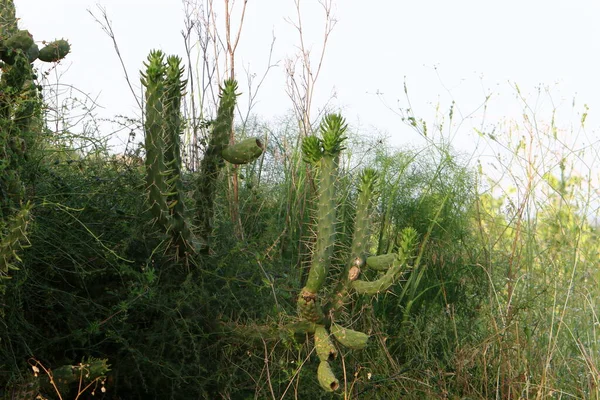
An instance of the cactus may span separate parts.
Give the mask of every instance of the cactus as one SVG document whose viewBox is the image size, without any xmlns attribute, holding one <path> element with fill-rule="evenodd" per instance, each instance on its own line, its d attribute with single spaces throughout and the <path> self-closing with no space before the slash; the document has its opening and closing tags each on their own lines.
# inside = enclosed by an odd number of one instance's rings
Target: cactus
<svg viewBox="0 0 600 400">
<path fill-rule="evenodd" d="M 164 125 L 163 116 L 163 101 L 165 68 L 164 61 L 164 55 L 162 51 L 150 51 L 146 65 L 146 74 L 142 73 L 141 83 L 146 88 L 145 97 L 146 101 L 145 110 L 145 142 L 146 156 L 145 160 L 146 170 L 146 181 L 149 210 L 153 220 L 162 230 L 166 231 L 168 227 L 168 207 L 165 195 L 167 191 L 165 179 L 166 167 L 164 160 L 164 140 L 163 129 Z"/>
<path fill-rule="evenodd" d="M 60 60 L 64 58 L 70 51 L 70 45 L 65 39 L 59 39 L 61 40 L 56 40 L 48 44 L 40 50 L 39 49 L 38 57 L 40 61 L 49 62 L 55 62 Z"/>
<path fill-rule="evenodd" d="M 368 257 L 371 220 L 370 216 L 377 193 L 377 173 L 371 169 L 365 169 L 360 176 L 359 193 L 356 208 L 355 224 L 350 252 L 346 266 L 333 290 L 324 291 L 330 294 L 324 303 L 319 296 L 329 272 L 330 262 L 336 238 L 336 205 L 335 186 L 338 173 L 338 162 L 340 154 L 343 149 L 344 136 L 347 126 L 341 115 L 329 114 L 322 121 L 320 127 L 321 137 L 313 136 L 306 137 L 302 144 L 304 160 L 316 169 L 318 186 L 316 216 L 316 241 L 311 264 L 306 283 L 300 292 L 297 301 L 297 308 L 300 320 L 308 324 L 317 324 L 313 332 L 315 349 L 320 361 L 317 373 L 319 384 L 327 391 L 336 391 L 339 387 L 339 383 L 329 363 L 336 359 L 337 350 L 329 337 L 334 337 L 339 344 L 350 349 L 359 350 L 367 347 L 369 335 L 339 325 L 336 320 L 340 315 L 352 292 L 365 295 L 375 295 L 388 289 L 408 266 L 417 238 L 416 231 L 411 228 L 404 229 L 401 236 L 399 253 Z M 359 279 L 364 267 L 383 272 L 382 276 L 372 282 Z"/>
<path fill-rule="evenodd" d="M 152 50 L 149 55 L 145 73 L 142 73 L 141 81 L 146 90 L 145 125 L 146 173 L 147 200 L 152 222 L 164 232 L 171 234 L 173 246 L 177 248 L 177 255 L 192 254 L 199 248 L 199 244 L 192 231 L 186 216 L 184 190 L 182 179 L 180 145 L 180 137 L 183 127 L 181 112 L 181 99 L 187 82 L 182 78 L 184 73 L 179 56 L 170 56 L 166 58 L 161 50 Z"/>
<path fill-rule="evenodd" d="M 222 156 L 223 150 L 227 147 L 229 139 L 229 133 L 232 128 L 236 100 L 238 95 L 237 90 L 237 82 L 231 79 L 225 81 L 223 85 L 220 89 L 220 99 L 217 113 L 217 117 L 213 124 L 206 150 L 200 166 L 200 172 L 197 177 L 195 194 L 196 200 L 196 217 L 200 232 L 200 237 L 208 243 L 204 250 L 208 252 L 208 245 L 212 229 L 212 221 L 217 181 L 221 169 L 224 164 Z"/>
<path fill-rule="evenodd" d="M 263 151 L 262 143 L 257 138 L 250 138 L 228 147 L 237 95 L 237 84 L 235 80 L 226 80 L 221 90 L 217 118 L 213 121 L 209 141 L 196 182 L 195 192 L 196 208 L 196 221 L 199 228 L 198 236 L 193 233 L 190 222 L 186 217 L 184 189 L 182 180 L 180 135 L 183 129 L 183 123 L 180 110 L 182 97 L 187 83 L 183 78 L 184 73 L 180 57 L 172 56 L 165 58 L 163 51 L 153 50 L 149 54 L 145 72 L 142 72 L 142 83 L 146 90 L 145 124 L 146 172 L 147 201 L 152 221 L 164 232 L 170 233 L 179 255 L 208 250 L 208 242 L 212 228 L 212 218 L 217 179 L 225 160 L 238 164 L 254 161 Z"/>
<path fill-rule="evenodd" d="M 39 57 L 39 50 L 28 30 L 19 30 L 13 0 L 0 0 L 0 66 L 1 70 L 0 87 L 0 220 L 6 220 L 20 208 L 24 198 L 24 188 L 23 175 L 25 167 L 32 154 L 32 150 L 37 139 L 36 133 L 41 130 L 40 116 L 41 104 L 39 87 L 34 84 L 35 76 L 31 63 Z M 55 44 L 60 50 L 57 60 L 67 55 L 69 44 L 63 40 Z"/>
<path fill-rule="evenodd" d="M 262 142 L 256 138 L 249 138 L 227 147 L 222 152 L 222 157 L 227 161 L 233 164 L 246 164 L 255 160 L 262 154 L 263 150 Z"/>
</svg>

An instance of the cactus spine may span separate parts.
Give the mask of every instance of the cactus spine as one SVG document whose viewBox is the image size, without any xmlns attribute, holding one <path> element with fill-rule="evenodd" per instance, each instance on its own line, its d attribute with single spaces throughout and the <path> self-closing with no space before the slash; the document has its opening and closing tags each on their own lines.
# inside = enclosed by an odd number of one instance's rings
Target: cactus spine
<svg viewBox="0 0 600 400">
<path fill-rule="evenodd" d="M 336 359 L 337 350 L 330 338 L 334 337 L 339 344 L 350 349 L 360 350 L 367 346 L 369 335 L 338 325 L 335 320 L 348 302 L 352 291 L 359 294 L 374 295 L 388 289 L 407 266 L 417 238 L 416 231 L 408 227 L 402 232 L 399 253 L 368 257 L 371 220 L 371 215 L 377 192 L 377 174 L 375 170 L 365 169 L 360 176 L 355 222 L 350 254 L 345 269 L 339 278 L 338 282 L 324 307 L 318 295 L 323 286 L 329 270 L 336 233 L 336 204 L 335 187 L 338 174 L 338 162 L 347 126 L 340 114 L 328 114 L 323 120 L 320 126 L 321 138 L 314 136 L 306 137 L 302 144 L 303 155 L 306 162 L 314 166 L 318 172 L 317 222 L 316 227 L 317 235 L 313 257 L 307 280 L 297 299 L 297 307 L 300 320 L 310 324 L 316 324 L 314 331 L 314 346 L 320 361 L 317 374 L 320 385 L 327 391 L 336 391 L 339 387 L 339 383 L 329 363 Z M 371 282 L 359 279 L 363 268 L 367 267 L 384 272 L 383 276 Z"/>
</svg>

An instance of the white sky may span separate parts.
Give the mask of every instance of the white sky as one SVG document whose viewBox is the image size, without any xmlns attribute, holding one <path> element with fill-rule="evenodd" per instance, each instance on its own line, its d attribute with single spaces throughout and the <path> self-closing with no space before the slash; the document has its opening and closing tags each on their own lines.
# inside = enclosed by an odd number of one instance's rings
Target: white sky
<svg viewBox="0 0 600 400">
<path fill-rule="evenodd" d="M 420 140 L 375 95 L 381 91 L 387 103 L 394 106 L 399 98 L 404 107 L 403 80 L 406 75 L 412 104 L 417 114 L 432 122 L 434 106 L 437 102 L 445 115 L 453 98 L 465 117 L 479 106 L 487 94 L 494 94 L 485 120 L 493 123 L 502 118 L 520 120 L 523 106 L 515 98 L 515 91 L 511 84 L 517 83 L 524 93 L 533 93 L 539 84 L 551 86 L 554 105 L 565 104 L 558 123 L 566 126 L 577 120 L 585 102 L 591 108 L 586 130 L 595 132 L 598 119 L 600 79 L 600 2 L 595 0 L 423 0 L 415 1 L 387 0 L 337 0 L 335 15 L 338 22 L 331 36 L 313 107 L 322 107 L 334 90 L 337 96 L 333 104 L 341 108 L 351 124 L 363 133 L 377 130 L 387 132 L 395 145 Z M 99 116 L 110 117 L 116 114 L 135 114 L 136 107 L 110 40 L 88 13 L 88 8 L 99 15 L 96 3 L 105 7 L 110 18 L 131 79 L 139 87 L 139 71 L 150 49 L 159 48 L 170 54 L 184 55 L 181 33 L 183 26 L 183 7 L 180 0 L 15 0 L 22 27 L 30 30 L 36 40 L 67 37 L 72 45 L 72 52 L 59 68 L 65 73 L 60 79 L 97 98 L 103 108 Z M 294 0 L 250 0 L 236 62 L 238 66 L 249 65 L 252 71 L 261 76 L 266 66 L 272 31 L 276 37 L 274 60 L 280 60 L 280 67 L 270 73 L 260 94 L 256 112 L 266 118 L 280 116 L 292 108 L 285 91 L 284 59 L 296 53 L 297 33 L 285 18 L 295 18 Z M 302 0 L 307 39 L 318 53 L 323 26 L 323 14 L 317 0 Z M 463 125 L 454 143 L 459 148 L 472 151 L 476 140 L 469 122 Z M 540 118 L 550 119 L 549 109 L 540 107 Z M 476 113 L 471 125 L 480 126 L 481 115 Z M 574 112 L 571 106 L 574 96 L 577 100 Z"/>
</svg>

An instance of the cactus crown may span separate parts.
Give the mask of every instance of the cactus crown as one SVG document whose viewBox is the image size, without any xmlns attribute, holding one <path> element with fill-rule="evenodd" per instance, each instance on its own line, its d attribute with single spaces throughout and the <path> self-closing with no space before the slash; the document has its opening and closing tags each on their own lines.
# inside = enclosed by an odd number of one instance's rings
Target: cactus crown
<svg viewBox="0 0 600 400">
<path fill-rule="evenodd" d="M 142 78 L 142 84 L 147 87 L 159 84 L 163 81 L 165 72 L 164 57 L 164 53 L 160 50 L 152 50 L 148 56 L 148 61 L 143 63 L 146 68 L 146 72 L 141 72 Z"/>
<path fill-rule="evenodd" d="M 360 184 L 358 190 L 362 193 L 366 193 L 364 192 L 375 194 L 377 193 L 378 178 L 377 173 L 374 169 L 370 168 L 366 168 L 361 172 L 360 177 Z"/>
<path fill-rule="evenodd" d="M 336 156 L 345 149 L 342 145 L 347 138 L 348 137 L 343 136 L 347 129 L 347 125 L 344 118 L 339 114 L 327 114 L 321 124 L 320 128 L 322 136 L 323 155 Z"/>
</svg>

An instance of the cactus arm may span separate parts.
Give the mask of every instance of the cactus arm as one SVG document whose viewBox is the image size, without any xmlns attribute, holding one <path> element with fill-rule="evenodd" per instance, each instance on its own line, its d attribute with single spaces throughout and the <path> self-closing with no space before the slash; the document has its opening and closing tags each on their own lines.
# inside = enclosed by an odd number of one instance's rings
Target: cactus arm
<svg viewBox="0 0 600 400">
<path fill-rule="evenodd" d="M 318 368 L 317 373 L 318 380 L 322 388 L 327 391 L 330 392 L 336 391 L 339 387 L 339 380 L 335 376 L 328 361 L 321 361 Z"/>
<path fill-rule="evenodd" d="M 314 334 L 314 342 L 315 350 L 318 356 L 321 361 L 334 361 L 337 357 L 337 350 L 334 345 L 330 338 L 330 335 L 326 328 L 322 325 L 317 325 Z"/>
<path fill-rule="evenodd" d="M 17 25 L 16 12 L 13 0 L 0 0 L 0 38 L 5 38 L 9 37 L 17 31 L 18 29 Z"/>
<path fill-rule="evenodd" d="M 377 271 L 386 271 L 392 266 L 398 256 L 394 253 L 390 253 L 376 256 L 371 256 L 367 258 L 366 263 L 367 267 Z"/>
<path fill-rule="evenodd" d="M 404 270 L 407 267 L 416 243 L 417 233 L 415 229 L 410 227 L 405 229 L 401 232 L 400 247 L 398 256 L 393 264 L 385 273 L 382 277 L 374 281 L 355 280 L 352 284 L 352 288 L 359 294 L 375 295 L 385 291 L 396 281 L 398 277 Z"/>
<path fill-rule="evenodd" d="M 262 153 L 264 148 L 262 142 L 257 138 L 250 138 L 240 141 L 233 145 L 227 146 L 222 152 L 222 157 L 231 164 L 247 164 L 257 159 Z"/>
<path fill-rule="evenodd" d="M 56 62 L 64 58 L 70 51 L 70 45 L 65 39 L 59 39 L 61 40 L 56 40 L 48 44 L 39 51 L 37 57 L 40 61 L 47 62 Z"/>
<path fill-rule="evenodd" d="M 167 57 L 164 99 L 164 142 L 165 146 L 164 159 L 167 170 L 166 176 L 167 192 L 166 199 L 171 216 L 169 229 L 180 256 L 186 253 L 194 253 L 199 244 L 189 225 L 186 215 L 181 166 L 182 165 L 180 135 L 183 129 L 183 124 L 181 114 L 181 101 L 187 82 L 183 78 L 184 71 L 181 66 L 181 58 L 174 56 Z"/>
<path fill-rule="evenodd" d="M 350 289 L 351 282 L 356 280 L 365 264 L 365 259 L 368 248 L 370 233 L 372 208 L 376 194 L 377 174 L 375 170 L 371 169 L 366 169 L 361 172 L 360 179 L 360 183 L 358 189 L 359 193 L 357 203 L 354 229 L 350 256 L 344 272 L 341 276 L 339 282 L 335 291 L 336 295 L 332 298 L 331 304 L 331 310 L 335 313 L 339 312 L 347 301 Z"/>
<path fill-rule="evenodd" d="M 332 334 L 339 343 L 351 349 L 360 350 L 365 348 L 368 342 L 369 336 L 365 333 L 342 327 L 334 323 L 332 324 L 330 329 Z"/>
</svg>

